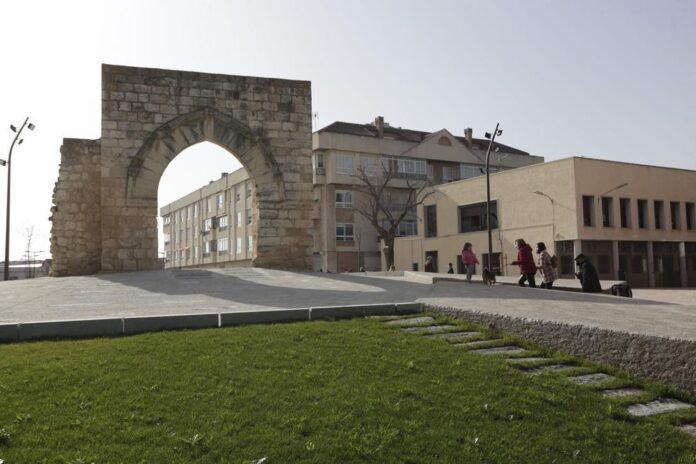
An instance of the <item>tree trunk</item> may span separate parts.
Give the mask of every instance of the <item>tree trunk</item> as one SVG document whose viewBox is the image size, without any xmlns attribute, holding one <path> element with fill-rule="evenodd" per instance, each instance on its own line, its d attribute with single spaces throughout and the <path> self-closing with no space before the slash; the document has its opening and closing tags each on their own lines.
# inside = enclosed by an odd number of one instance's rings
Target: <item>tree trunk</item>
<svg viewBox="0 0 696 464">
<path fill-rule="evenodd" d="M 390 236 L 384 237 L 385 251 L 384 250 L 387 270 L 391 269 L 394 264 L 394 247 L 395 237 L 392 235 L 388 235 Z"/>
</svg>

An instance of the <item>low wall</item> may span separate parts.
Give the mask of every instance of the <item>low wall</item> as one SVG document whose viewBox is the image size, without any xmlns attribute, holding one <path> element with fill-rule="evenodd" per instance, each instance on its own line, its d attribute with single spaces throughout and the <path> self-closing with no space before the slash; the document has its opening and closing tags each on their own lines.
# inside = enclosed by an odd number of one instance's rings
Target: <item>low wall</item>
<svg viewBox="0 0 696 464">
<path fill-rule="evenodd" d="M 496 329 L 504 331 L 534 342 L 542 346 L 589 359 L 685 390 L 696 395 L 696 342 L 692 341 L 614 331 L 605 329 L 547 321 L 513 317 L 497 314 L 426 304 L 425 310 L 434 312 L 484 325 L 494 325 Z"/>
</svg>

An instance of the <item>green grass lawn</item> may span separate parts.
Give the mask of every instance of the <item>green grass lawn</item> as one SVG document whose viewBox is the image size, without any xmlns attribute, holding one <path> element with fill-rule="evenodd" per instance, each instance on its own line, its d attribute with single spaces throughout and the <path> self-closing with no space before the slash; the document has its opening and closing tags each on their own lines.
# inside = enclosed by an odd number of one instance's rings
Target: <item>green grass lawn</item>
<svg viewBox="0 0 696 464">
<path fill-rule="evenodd" d="M 233 328 L 148 334 L 121 338 L 0 345 L 0 458 L 7 463 L 165 463 L 172 462 L 249 463 L 267 456 L 267 463 L 401 462 L 474 463 L 696 463 L 696 441 L 674 430 L 670 418 L 631 420 L 619 403 L 604 399 L 591 388 L 575 386 L 561 375 L 528 376 L 506 365 L 502 357 L 481 357 L 450 346 L 447 342 L 406 334 L 372 320 L 361 320 L 249 326 Z M 662 388 L 647 386 L 656 395 Z"/>
</svg>

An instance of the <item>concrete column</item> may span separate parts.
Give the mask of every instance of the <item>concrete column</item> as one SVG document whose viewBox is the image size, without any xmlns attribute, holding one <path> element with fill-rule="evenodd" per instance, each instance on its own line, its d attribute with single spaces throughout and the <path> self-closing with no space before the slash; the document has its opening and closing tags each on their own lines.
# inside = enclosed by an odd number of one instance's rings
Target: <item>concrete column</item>
<svg viewBox="0 0 696 464">
<path fill-rule="evenodd" d="M 654 288 L 655 286 L 654 258 L 653 249 L 653 242 L 651 241 L 646 242 L 647 250 L 647 257 L 648 275 L 649 287 Z"/>
<path fill-rule="evenodd" d="M 582 241 L 578 239 L 579 240 L 573 240 L 573 258 L 577 256 L 578 254 L 582 253 Z M 574 279 L 578 279 L 576 278 L 574 274 Z M 576 271 L 577 273 L 577 268 Z"/>
<path fill-rule="evenodd" d="M 619 242 L 615 239 L 612 243 L 612 251 L 613 271 L 613 275 L 615 280 L 619 280 Z"/>
<path fill-rule="evenodd" d="M 681 287 L 687 287 L 688 285 L 687 266 L 686 255 L 685 242 L 681 241 L 683 242 L 679 242 L 679 260 L 681 283 Z"/>
</svg>

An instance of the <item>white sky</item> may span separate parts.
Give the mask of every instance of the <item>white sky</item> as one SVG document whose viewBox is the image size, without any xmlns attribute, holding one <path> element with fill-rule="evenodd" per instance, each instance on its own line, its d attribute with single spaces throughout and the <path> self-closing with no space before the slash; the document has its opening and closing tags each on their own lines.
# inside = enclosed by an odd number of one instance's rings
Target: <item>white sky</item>
<svg viewBox="0 0 696 464">
<path fill-rule="evenodd" d="M 21 232 L 29 225 L 35 225 L 35 250 L 48 251 L 50 205 L 62 137 L 96 138 L 100 136 L 100 63 L 312 80 L 313 110 L 319 113 L 319 127 L 337 120 L 368 122 L 380 113 L 393 125 L 423 130 L 447 128 L 457 135 L 470 125 L 477 137 L 500 121 L 505 132 L 500 141 L 549 159 L 579 155 L 696 169 L 696 2 L 671 0 L 505 1 L 288 1 L 178 1 L 35 1 L 1 3 L 0 42 L 4 48 L 0 82 L 0 157 L 4 158 L 13 134 L 6 128 L 29 115 L 37 127 L 14 154 L 13 167 L 12 258 L 20 258 L 26 242 Z M 160 184 L 175 198 L 235 168 L 232 157 L 217 156 L 201 144 L 175 160 Z M 6 169 L 0 167 L 0 243 L 4 243 Z"/>
</svg>

